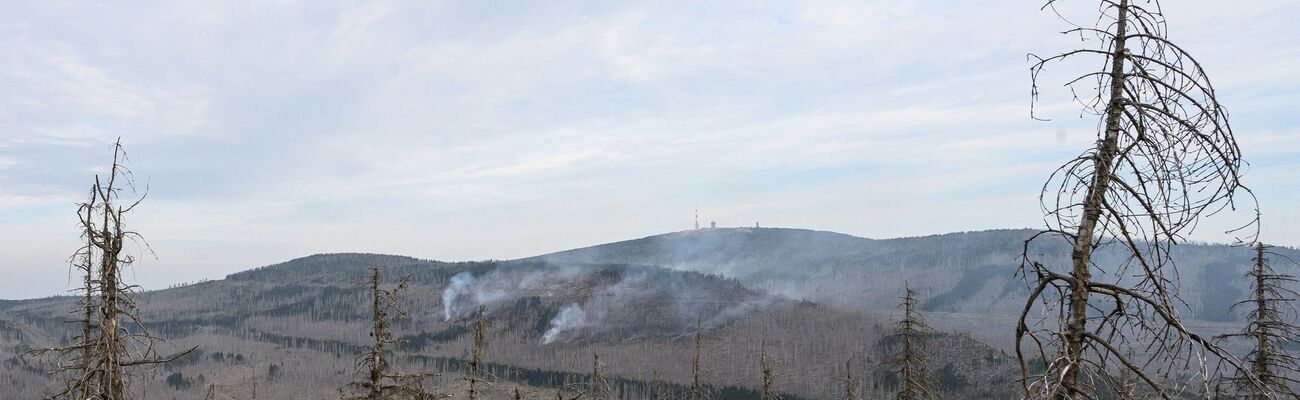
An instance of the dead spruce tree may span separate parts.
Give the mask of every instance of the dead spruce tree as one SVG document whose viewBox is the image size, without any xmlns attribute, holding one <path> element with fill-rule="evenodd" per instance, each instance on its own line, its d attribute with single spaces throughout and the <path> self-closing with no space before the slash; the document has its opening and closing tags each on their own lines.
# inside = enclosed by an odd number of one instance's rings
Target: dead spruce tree
<svg viewBox="0 0 1300 400">
<path fill-rule="evenodd" d="M 1246 317 L 1248 322 L 1247 327 L 1240 333 L 1221 336 L 1222 339 L 1245 339 L 1252 342 L 1253 348 L 1244 360 L 1250 369 L 1251 375 L 1238 374 L 1225 377 L 1215 386 L 1220 398 L 1258 399 L 1297 398 L 1297 394 L 1290 388 L 1300 382 L 1296 380 L 1300 373 L 1300 360 L 1287 351 L 1286 346 L 1300 338 L 1300 328 L 1291 322 L 1297 317 L 1297 310 L 1292 303 L 1300 294 L 1287 287 L 1297 284 L 1295 276 L 1275 271 L 1270 259 L 1282 259 L 1294 265 L 1294 261 L 1284 255 L 1270 251 L 1270 246 L 1258 242 L 1254 248 L 1253 266 L 1247 274 L 1252 282 L 1252 298 L 1236 303 L 1233 308 L 1249 307 Z"/>
<path fill-rule="evenodd" d="M 845 375 L 844 379 L 845 389 L 845 393 L 844 400 L 861 400 L 861 396 L 857 393 L 858 381 L 854 377 L 852 373 L 852 357 L 845 364 Z"/>
<path fill-rule="evenodd" d="M 779 398 L 775 391 L 775 374 L 774 369 L 766 354 L 766 346 L 764 342 L 760 355 L 760 367 L 762 375 L 762 383 L 761 396 L 760 400 L 778 400 Z"/>
<path fill-rule="evenodd" d="M 611 389 L 608 381 L 604 376 L 602 372 L 602 365 L 598 354 L 593 354 L 593 360 L 592 375 L 589 389 L 590 393 L 589 398 L 597 400 L 609 400 L 611 395 Z"/>
<path fill-rule="evenodd" d="M 424 390 L 423 381 L 434 376 L 433 374 L 404 374 L 396 372 L 390 357 L 393 350 L 404 342 L 394 337 L 390 323 L 395 319 L 404 319 L 408 317 L 397 303 L 398 295 L 408 287 L 408 279 L 404 278 L 390 288 L 383 286 L 383 270 L 377 266 L 371 268 L 371 273 L 367 280 L 367 285 L 370 291 L 372 326 L 370 334 L 373 341 L 358 358 L 355 365 L 357 374 L 360 379 L 341 388 L 342 398 L 352 400 L 379 400 L 399 398 L 414 399 L 435 399 L 435 395 Z"/>
<path fill-rule="evenodd" d="M 1048 398 L 1091 398 L 1114 394 L 1106 387 L 1118 381 L 1115 371 L 1128 370 L 1142 382 L 1148 395 L 1169 398 L 1185 391 L 1190 383 L 1207 385 L 1205 357 L 1225 358 L 1229 367 L 1240 369 L 1242 364 L 1184 325 L 1179 313 L 1177 273 L 1171 256 L 1173 247 L 1192 231 L 1202 217 L 1233 208 L 1236 195 L 1249 192 L 1239 181 L 1243 163 L 1225 111 L 1200 64 L 1182 48 L 1168 39 L 1159 1 L 1100 0 L 1095 26 L 1076 26 L 1065 33 L 1079 36 L 1085 46 L 1046 58 L 1037 57 L 1031 69 L 1034 98 L 1037 102 L 1039 76 L 1049 64 L 1084 65 L 1088 70 L 1064 84 L 1086 111 L 1099 119 L 1099 136 L 1094 145 L 1056 170 L 1044 186 L 1040 201 L 1046 214 L 1047 229 L 1026 241 L 1021 274 L 1031 281 L 1031 289 L 1017 327 L 1016 340 L 1025 396 Z M 1049 266 L 1031 256 L 1031 246 L 1036 240 L 1053 237 L 1070 246 L 1070 266 Z M 1126 257 L 1122 263 L 1102 269 L 1092 257 L 1102 247 L 1118 247 Z M 1025 351 L 1045 362 L 1045 369 L 1031 379 Z M 1049 0 L 1044 8 L 1055 8 L 1065 0 Z M 1240 229 L 1254 229 L 1257 211 L 1251 223 Z"/>
<path fill-rule="evenodd" d="M 895 332 L 886 337 L 886 342 L 897 349 L 889 361 L 896 369 L 899 380 L 899 387 L 894 399 L 903 400 L 927 400 L 939 398 L 934 391 L 934 380 L 928 369 L 928 358 L 925 353 L 927 340 L 933 331 L 923 320 L 916 310 L 916 291 L 906 287 L 900 306 L 903 310 L 903 318 L 896 323 Z"/>
<path fill-rule="evenodd" d="M 702 319 L 697 318 L 696 331 L 694 337 L 694 348 L 692 360 L 692 376 L 689 391 L 690 400 L 702 400 L 710 397 L 703 386 L 701 376 L 703 372 L 701 364 L 702 344 Z"/>
<path fill-rule="evenodd" d="M 95 220 L 92 216 L 95 209 L 98 196 L 93 187 L 87 202 L 79 204 L 77 213 L 83 229 L 81 238 L 85 243 L 70 259 L 70 263 L 82 276 L 81 298 L 72 313 L 80 315 L 77 321 L 81 326 L 81 335 L 73 338 L 77 343 L 84 343 L 94 337 L 97 326 L 95 322 L 96 312 L 95 260 L 94 244 L 91 240 L 97 233 L 93 225 L 86 222 Z M 82 346 L 80 350 L 80 358 L 74 358 L 70 364 L 64 367 L 63 373 L 68 375 L 83 374 L 87 373 L 85 361 L 92 358 L 93 346 Z M 90 385 L 80 387 L 66 387 L 68 398 L 91 398 Z M 65 383 L 79 386 L 83 382 L 75 379 L 69 379 Z M 76 352 L 63 350 L 62 353 L 69 354 Z"/>
<path fill-rule="evenodd" d="M 477 400 L 479 393 L 478 387 L 481 382 L 479 371 L 481 366 L 482 354 L 486 344 L 486 336 L 485 336 L 487 324 L 485 318 L 486 306 L 480 306 L 476 316 L 473 342 L 472 357 L 468 365 L 469 369 L 469 373 L 466 379 L 468 380 L 468 396 L 469 400 Z"/>
<path fill-rule="evenodd" d="M 652 373 L 652 377 L 650 383 L 650 396 L 651 400 L 660 400 L 665 397 L 662 392 L 663 392 L 661 383 L 659 379 L 659 374 L 657 370 L 653 370 Z"/>
<path fill-rule="evenodd" d="M 119 202 L 123 193 L 135 193 L 133 174 L 124 164 L 127 158 L 119 139 L 113 146 L 113 161 L 107 178 L 96 177 L 87 202 L 79 205 L 78 213 L 84 244 L 72 257 L 83 277 L 81 298 L 74 312 L 80 316 L 81 331 L 68 346 L 38 350 L 37 354 L 56 354 L 64 360 L 51 373 L 64 377 L 63 387 L 49 398 L 109 400 L 127 399 L 132 396 L 128 368 L 147 367 L 167 363 L 187 354 L 195 348 L 163 357 L 156 347 L 161 341 L 146 329 L 132 295 L 140 286 L 124 283 L 122 271 L 134 263 L 135 258 L 126 251 L 126 243 L 136 243 L 148 249 L 141 235 L 125 228 L 125 218 L 147 196 L 147 191 L 124 206 Z"/>
</svg>

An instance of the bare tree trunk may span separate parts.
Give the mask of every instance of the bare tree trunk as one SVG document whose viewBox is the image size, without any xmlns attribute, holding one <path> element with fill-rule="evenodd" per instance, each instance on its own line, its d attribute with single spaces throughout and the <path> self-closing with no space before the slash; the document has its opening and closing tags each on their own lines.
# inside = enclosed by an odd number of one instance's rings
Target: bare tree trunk
<svg viewBox="0 0 1300 400">
<path fill-rule="evenodd" d="M 700 364 L 702 345 L 702 321 L 697 318 L 696 333 L 694 339 L 694 351 L 692 365 L 692 379 L 690 387 L 690 394 L 691 400 L 701 400 L 703 397 L 703 389 L 701 383 L 701 364 Z"/>
<path fill-rule="evenodd" d="M 1071 257 L 1073 285 L 1070 295 L 1070 308 L 1066 328 L 1067 344 L 1066 349 L 1067 363 L 1062 381 L 1065 391 L 1057 394 L 1059 399 L 1079 392 L 1077 387 L 1084 344 L 1090 288 L 1092 282 L 1091 265 L 1094 232 L 1102 211 L 1102 204 L 1112 177 L 1111 166 L 1118 151 L 1118 140 L 1120 132 L 1120 120 L 1124 98 L 1125 66 L 1124 62 L 1127 27 L 1128 0 L 1120 0 L 1111 65 L 1110 104 L 1107 108 L 1104 140 L 1094 162 L 1093 182 L 1089 188 L 1084 205 L 1084 214 L 1076 235 Z"/>
<path fill-rule="evenodd" d="M 1273 335 L 1270 328 L 1274 321 L 1270 321 L 1268 315 L 1272 312 L 1268 292 L 1269 284 L 1268 279 L 1269 272 L 1266 268 L 1265 245 L 1257 242 L 1256 249 L 1254 276 L 1256 314 L 1257 316 L 1255 323 L 1256 329 L 1254 333 L 1256 340 L 1256 356 L 1252 363 L 1252 369 L 1256 376 L 1265 387 L 1274 387 L 1273 377 L 1270 371 L 1274 351 L 1271 347 L 1270 339 Z M 1265 398 L 1262 392 L 1260 398 Z"/>
<path fill-rule="evenodd" d="M 1101 69 L 1087 71 L 1065 84 L 1085 111 L 1103 118 L 1096 144 L 1057 169 L 1044 186 L 1040 198 L 1048 228 L 1025 241 L 1021 274 L 1035 279 L 1016 327 L 1016 352 L 1026 397 L 1062 399 L 1108 397 L 1123 373 L 1133 373 L 1151 395 L 1169 399 L 1198 384 L 1206 393 L 1205 380 L 1190 383 L 1205 370 L 1204 359 L 1224 358 L 1232 369 L 1246 368 L 1230 354 L 1183 325 L 1178 308 L 1178 281 L 1172 248 L 1194 230 L 1200 218 L 1226 208 L 1236 208 L 1235 195 L 1246 188 L 1239 182 L 1243 160 L 1224 111 L 1200 63 L 1166 37 L 1166 23 L 1158 0 L 1136 5 L 1131 0 L 1101 0 L 1095 27 L 1074 26 L 1067 34 L 1085 36 L 1083 47 L 1041 59 L 1031 67 L 1035 102 L 1038 95 L 1038 77 L 1048 64 L 1089 57 L 1088 66 L 1100 59 Z M 1063 273 L 1041 262 L 1030 245 L 1044 235 L 1060 237 L 1071 245 L 1069 269 Z M 1093 252 L 1106 245 L 1122 246 L 1129 256 L 1095 277 Z M 1037 347 L 1031 350 L 1047 367 L 1032 380 L 1023 344 Z M 1238 231 L 1257 227 L 1258 207 L 1253 220 Z M 1060 13 L 1055 0 L 1047 0 L 1045 6 Z M 1134 348 L 1145 359 L 1132 360 Z M 1095 91 L 1094 96 L 1079 96 L 1083 91 Z"/>
<path fill-rule="evenodd" d="M 856 392 L 856 384 L 852 372 L 852 359 L 850 358 L 845 365 L 845 400 L 860 400 Z"/>
<path fill-rule="evenodd" d="M 390 318 L 408 318 L 398 305 L 398 295 L 409 285 L 409 276 L 400 279 L 394 288 L 386 289 L 382 286 L 383 270 L 378 266 L 374 266 L 364 283 L 371 293 L 371 303 L 372 327 L 370 334 L 373 340 L 364 353 L 356 359 L 357 381 L 349 384 L 339 389 L 345 400 L 381 400 L 390 398 L 395 395 L 418 400 L 439 397 L 424 390 L 424 379 L 437 374 L 405 374 L 397 372 L 387 356 L 391 347 L 396 348 L 402 344 L 402 340 L 395 338 L 389 323 Z"/>
<path fill-rule="evenodd" d="M 1278 272 L 1271 266 L 1270 257 L 1296 263 L 1288 257 L 1269 251 L 1270 246 L 1257 242 L 1254 248 L 1253 266 L 1247 275 L 1252 279 L 1253 292 L 1250 299 L 1239 302 L 1234 306 L 1251 306 L 1247 315 L 1248 325 L 1242 332 L 1223 336 L 1219 338 L 1243 338 L 1251 340 L 1254 349 L 1245 357 L 1250 365 L 1250 375 L 1240 374 L 1224 378 L 1216 387 L 1216 391 L 1223 392 L 1225 388 L 1229 393 L 1223 393 L 1225 398 L 1262 399 L 1299 397 L 1292 389 L 1300 380 L 1300 361 L 1286 349 L 1285 345 L 1300 337 L 1300 328 L 1288 321 L 1288 317 L 1296 315 L 1297 310 L 1292 303 L 1300 295 L 1286 286 L 1295 286 L 1297 282 L 1293 275 Z M 1225 382 L 1228 388 L 1222 387 Z"/>
<path fill-rule="evenodd" d="M 369 284 L 372 295 L 372 329 L 373 345 L 371 355 L 372 360 L 369 377 L 370 381 L 370 391 L 368 395 L 370 400 L 381 400 L 383 395 L 382 386 L 385 373 L 384 347 L 388 329 L 385 325 L 386 314 L 381 301 L 380 283 L 382 279 L 382 269 L 373 266 Z"/>
<path fill-rule="evenodd" d="M 78 341 L 83 344 L 80 358 L 76 363 L 79 367 L 73 371 L 87 376 L 92 373 L 88 364 L 94 357 L 94 346 L 89 345 L 96 331 L 95 315 L 97 310 L 95 276 L 95 243 L 96 231 L 91 223 L 98 194 L 93 190 L 88 201 L 80 206 L 78 211 L 84 230 L 82 234 L 87 244 L 80 250 L 81 264 L 78 268 L 82 271 L 83 279 L 82 317 L 82 334 Z M 94 396 L 95 391 L 87 382 L 85 387 L 75 393 L 68 394 L 81 398 L 88 399 Z"/>
<path fill-rule="evenodd" d="M 482 352 L 485 345 L 485 322 L 484 318 L 485 310 L 485 306 L 480 306 L 475 323 L 474 344 L 471 362 L 469 364 L 470 373 L 468 394 L 470 400 L 477 400 L 478 396 L 479 372 Z"/>
<path fill-rule="evenodd" d="M 75 312 L 81 314 L 82 334 L 75 343 L 63 347 L 38 350 L 36 354 L 54 353 L 72 359 L 72 363 L 58 367 L 54 372 L 68 376 L 64 388 L 50 397 L 75 399 L 120 400 L 130 396 L 126 368 L 166 363 L 189 353 L 192 349 L 166 357 L 159 357 L 156 348 L 158 339 L 151 335 L 138 315 L 131 293 L 139 287 L 122 282 L 121 270 L 135 260 L 123 251 L 128 240 L 148 247 L 141 236 L 124 228 L 124 217 L 143 200 L 144 195 L 125 208 L 117 204 L 120 195 L 127 189 L 134 190 L 130 171 L 122 164 L 125 154 L 119 141 L 113 145 L 113 163 L 106 183 L 97 176 L 90 192 L 90 201 L 79 206 L 78 214 L 86 243 L 73 257 L 81 262 L 77 267 L 83 274 L 81 302 Z M 120 186 L 119 177 L 124 181 Z"/>
<path fill-rule="evenodd" d="M 598 400 L 609 400 L 611 395 L 611 390 L 606 379 L 602 373 L 600 361 L 598 354 L 593 354 L 593 371 L 590 386 L 591 398 Z"/>
<path fill-rule="evenodd" d="M 657 370 L 652 372 L 652 378 L 650 384 L 651 400 L 660 400 L 662 396 L 661 391 L 659 380 L 659 375 Z"/>
<path fill-rule="evenodd" d="M 761 400 L 776 400 L 777 396 L 774 390 L 775 378 L 774 369 L 770 363 L 766 355 L 766 347 L 764 345 L 760 355 L 760 366 L 762 374 L 762 391 Z"/>
<path fill-rule="evenodd" d="M 120 232 L 120 222 L 111 210 L 114 205 L 106 203 L 105 207 L 110 211 L 104 213 L 101 237 L 105 242 L 102 251 L 100 274 L 99 278 L 103 288 L 100 292 L 99 320 L 103 328 L 101 332 L 101 350 L 103 354 L 104 365 L 101 367 L 99 387 L 103 388 L 105 396 L 110 399 L 125 397 L 125 377 L 120 363 L 122 344 L 120 321 L 121 315 L 120 289 L 118 257 L 122 247 L 122 236 L 110 231 L 108 227 L 111 222 Z"/>
<path fill-rule="evenodd" d="M 905 286 L 905 294 L 902 298 L 903 317 L 897 324 L 896 332 L 886 339 L 892 342 L 898 342 L 902 346 L 893 357 L 892 361 L 898 369 L 900 380 L 900 386 L 895 398 L 899 400 L 931 400 L 939 398 L 934 390 L 934 380 L 928 369 L 929 362 L 926 353 L 926 342 L 931 331 L 915 308 L 917 302 L 916 292 Z"/>
</svg>

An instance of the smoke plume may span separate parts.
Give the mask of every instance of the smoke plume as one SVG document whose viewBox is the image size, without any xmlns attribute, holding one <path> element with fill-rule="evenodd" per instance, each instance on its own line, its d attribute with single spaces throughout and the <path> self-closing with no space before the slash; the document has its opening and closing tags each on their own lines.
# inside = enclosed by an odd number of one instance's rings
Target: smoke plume
<svg viewBox="0 0 1300 400">
<path fill-rule="evenodd" d="M 550 344 L 559 334 L 576 327 L 580 327 L 586 323 L 586 314 L 578 303 L 573 303 L 562 308 L 555 318 L 550 322 L 550 326 L 543 336 L 542 340 L 542 344 Z"/>
</svg>

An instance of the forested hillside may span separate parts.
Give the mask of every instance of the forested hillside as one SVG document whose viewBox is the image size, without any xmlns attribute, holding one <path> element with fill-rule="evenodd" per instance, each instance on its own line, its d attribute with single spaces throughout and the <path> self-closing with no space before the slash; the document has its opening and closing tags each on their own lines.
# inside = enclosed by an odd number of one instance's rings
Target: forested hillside
<svg viewBox="0 0 1300 400">
<path fill-rule="evenodd" d="M 436 389 L 463 396 L 466 365 L 471 355 L 475 309 L 483 305 L 488 327 L 482 369 L 489 378 L 483 398 L 504 398 L 518 385 L 528 398 L 551 398 L 555 388 L 589 386 L 594 354 L 598 354 L 614 391 L 626 399 L 650 398 L 651 391 L 683 392 L 690 381 L 695 327 L 701 325 L 703 380 L 716 399 L 752 399 L 761 384 L 760 353 L 765 351 L 779 377 L 776 387 L 790 399 L 830 399 L 841 395 L 850 372 L 859 393 L 887 393 L 897 382 L 885 364 L 888 349 L 882 343 L 892 320 L 888 315 L 855 311 L 775 296 L 720 275 L 624 263 L 558 263 L 533 261 L 443 263 L 397 256 L 358 254 L 316 255 L 234 274 L 222 279 L 137 295 L 142 317 L 150 331 L 167 341 L 168 351 L 198 346 L 198 350 L 141 377 L 151 397 L 204 399 L 210 389 L 218 399 L 280 398 L 333 398 L 354 373 L 354 360 L 368 340 L 370 318 L 363 278 L 370 267 L 382 266 L 391 280 L 409 276 L 411 286 L 399 300 L 410 315 L 395 326 L 396 334 L 407 343 L 395 352 L 400 371 L 441 373 Z M 67 343 L 76 325 L 68 323 L 75 299 L 64 297 L 0 303 L 0 381 L 25 398 L 36 398 L 53 389 L 44 373 L 55 368 L 55 360 L 28 354 L 31 349 Z M 1013 391 L 1014 363 L 1007 355 L 962 334 L 941 333 L 934 337 L 933 367 L 943 389 L 957 398 L 978 398 Z"/>
<path fill-rule="evenodd" d="M 999 315 L 1010 315 L 1022 309 L 1026 283 L 1017 275 L 1025 242 L 1036 230 L 996 230 L 877 240 L 829 232 L 778 228 L 722 228 L 685 231 L 555 253 L 527 259 L 563 263 L 632 263 L 724 275 L 751 286 L 790 297 L 857 309 L 888 310 L 896 309 L 898 283 L 907 282 L 922 294 L 922 309 L 928 311 Z M 1243 278 L 1251 264 L 1252 250 L 1246 247 L 1211 244 L 1189 244 L 1175 247 L 1174 258 L 1180 273 L 1180 290 L 1189 307 L 1191 319 L 1215 322 L 1237 321 L 1240 317 L 1228 309 L 1245 296 L 1250 283 Z M 1069 244 L 1038 241 L 1029 254 L 1041 255 L 1049 267 L 1063 268 L 1069 264 Z M 1104 273 L 1128 259 L 1121 251 L 1104 248 L 1095 255 L 1102 279 L 1114 279 Z M 1300 259 L 1300 251 L 1277 247 L 1277 251 Z"/>
<path fill-rule="evenodd" d="M 138 300 L 146 327 L 176 349 L 199 346 L 193 354 L 144 376 L 146 389 L 178 398 L 202 398 L 210 388 L 221 398 L 249 399 L 255 383 L 259 398 L 332 398 L 353 373 L 353 362 L 369 339 L 368 291 L 362 283 L 370 267 L 381 266 L 392 281 L 408 276 L 411 286 L 398 302 L 410 314 L 394 328 L 405 344 L 396 353 L 401 371 L 442 373 L 438 388 L 459 394 L 471 350 L 475 312 L 482 305 L 489 323 L 483 369 L 492 377 L 486 393 L 504 396 L 517 385 L 535 398 L 561 387 L 589 385 L 593 356 L 598 353 L 615 390 L 629 398 L 647 398 L 653 390 L 682 391 L 690 381 L 696 323 L 702 326 L 704 377 L 718 398 L 748 399 L 761 384 L 759 354 L 765 349 L 780 377 L 777 387 L 791 398 L 836 399 L 845 389 L 843 378 L 851 372 L 863 393 L 889 393 L 896 382 L 885 363 L 888 355 L 881 341 L 894 319 L 903 281 L 919 291 L 917 302 L 938 329 L 930 359 L 941 388 L 957 399 L 1012 393 L 1017 371 L 1004 342 L 1011 332 L 1007 317 L 1025 291 L 1024 282 L 1014 276 L 1027 230 L 1001 230 L 882 240 L 806 230 L 741 228 L 686 231 L 512 261 L 446 263 L 398 256 L 359 254 L 318 255 L 232 274 L 223 279 L 139 294 Z M 0 302 L 0 381 L 33 399 L 51 388 L 42 373 L 55 367 L 52 359 L 27 354 L 28 350 L 67 343 L 72 334 L 73 297 Z M 1183 293 L 1197 317 L 1207 321 L 1235 321 L 1227 307 L 1244 296 L 1247 282 L 1239 278 L 1249 264 L 1250 250 L 1220 245 L 1191 245 L 1178 248 Z M 1058 260 L 1066 256 L 1063 247 L 1046 246 L 1032 250 Z M 1098 262 L 1122 262 L 1115 254 L 1101 253 Z"/>
</svg>

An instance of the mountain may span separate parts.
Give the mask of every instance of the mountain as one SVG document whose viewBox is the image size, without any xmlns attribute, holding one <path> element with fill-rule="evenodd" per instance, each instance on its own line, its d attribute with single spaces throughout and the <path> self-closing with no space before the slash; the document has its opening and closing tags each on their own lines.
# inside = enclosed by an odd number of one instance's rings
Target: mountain
<svg viewBox="0 0 1300 400">
<path fill-rule="evenodd" d="M 924 311 L 1001 316 L 1013 315 L 1021 309 L 1028 284 L 1017 276 L 1025 240 L 1037 231 L 1028 230 L 995 230 L 876 240 L 823 231 L 771 228 L 718 228 L 678 232 L 560 252 L 524 259 L 554 263 L 623 263 L 660 266 L 672 269 L 717 274 L 738 280 L 755 288 L 789 297 L 855 309 L 888 310 L 896 309 L 899 284 L 905 282 L 922 294 Z M 1242 278 L 1251 264 L 1252 250 L 1243 247 L 1207 244 L 1178 245 L 1173 255 L 1178 269 L 1181 295 L 1188 304 L 1187 317 L 1208 322 L 1235 322 L 1241 317 L 1230 310 L 1233 303 L 1245 297 L 1249 282 Z M 1069 245 L 1040 239 L 1030 251 L 1048 266 L 1063 271 L 1069 266 Z M 1117 245 L 1103 247 L 1093 256 L 1099 270 L 1112 271 L 1127 258 Z M 1274 250 L 1300 260 L 1300 250 L 1280 247 Z M 1098 278 L 1108 279 L 1104 272 Z"/>
<path fill-rule="evenodd" d="M 210 384 L 220 398 L 249 399 L 255 384 L 259 399 L 337 398 L 336 388 L 351 380 L 354 359 L 369 339 L 368 298 L 361 281 L 371 266 L 383 266 L 390 285 L 403 276 L 411 282 L 399 303 L 410 315 L 395 328 L 406 342 L 397 361 L 401 370 L 441 372 L 438 388 L 459 393 L 472 342 L 473 314 L 482 305 L 489 323 L 485 367 L 494 382 L 485 398 L 502 398 L 518 384 L 533 398 L 551 398 L 556 387 L 586 384 L 593 354 L 599 354 L 622 399 L 645 399 L 652 387 L 681 391 L 690 380 L 693 339 L 697 324 L 702 327 L 704 374 L 717 399 L 752 399 L 759 384 L 758 356 L 765 349 L 781 377 L 778 387 L 790 399 L 828 399 L 837 396 L 849 359 L 864 393 L 888 393 L 894 381 L 882 364 L 889 352 L 882 342 L 891 322 L 890 317 L 776 297 L 720 275 L 625 263 L 554 263 L 528 260 L 448 263 L 385 255 L 334 254 L 312 256 L 229 275 L 224 279 L 136 295 L 147 329 L 167 340 L 166 350 L 198 346 L 199 351 L 139 378 L 149 398 L 202 398 Z M 75 298 L 61 297 L 0 303 L 0 382 L 22 398 L 37 398 L 52 388 L 42 373 L 54 369 L 56 360 L 24 355 L 28 349 L 65 344 L 77 326 L 67 323 Z M 965 335 L 945 333 L 935 336 L 934 369 L 955 398 L 1001 397 L 1013 390 L 1014 364 L 1007 355 Z"/>
<path fill-rule="evenodd" d="M 1026 283 L 1015 275 L 1027 230 L 1000 230 L 878 240 L 810 230 L 766 228 L 721 228 L 677 232 L 515 260 L 453 263 L 375 254 L 315 255 L 233 274 L 222 279 L 137 295 L 148 329 L 169 341 L 168 349 L 198 345 L 199 352 L 141 377 L 143 389 L 163 398 L 203 398 L 204 388 L 212 384 L 219 398 L 248 399 L 255 382 L 259 398 L 335 398 L 335 389 L 351 379 L 354 358 L 368 341 L 367 293 L 360 283 L 371 266 L 383 266 L 390 284 L 405 276 L 412 283 L 400 300 L 410 316 L 395 327 L 407 342 L 398 363 L 403 370 L 442 372 L 438 387 L 456 392 L 472 345 L 472 317 L 481 305 L 490 324 L 485 366 L 495 382 L 486 398 L 500 398 L 517 384 L 533 398 L 551 398 L 555 387 L 581 385 L 589 376 L 593 354 L 598 354 L 624 399 L 643 399 L 652 387 L 681 390 L 688 381 L 696 325 L 703 327 L 705 377 L 718 399 L 750 399 L 759 385 L 758 356 L 763 349 L 776 363 L 779 389 L 794 399 L 839 398 L 848 360 L 865 393 L 888 394 L 893 381 L 884 363 L 889 349 L 881 341 L 897 317 L 895 309 L 904 284 L 920 291 L 925 317 L 940 330 L 930 348 L 932 366 L 949 398 L 1013 398 L 1019 369 L 1008 355 L 1013 314 L 1022 304 Z M 54 368 L 54 360 L 23 355 L 30 349 L 66 343 L 76 327 L 66 322 L 75 298 L 0 301 L 0 386 L 31 399 L 51 388 L 43 372 Z M 1232 246 L 1188 244 L 1174 252 L 1191 326 L 1214 333 L 1237 328 L 1230 304 L 1245 296 L 1247 282 L 1241 277 L 1250 261 L 1249 250 Z M 1030 249 L 1052 267 L 1066 265 L 1069 250 L 1063 243 L 1045 243 Z M 1102 249 L 1096 259 L 1100 268 L 1110 269 L 1124 260 L 1120 252 Z M 1278 249 L 1299 259 L 1294 249 Z"/>
</svg>

